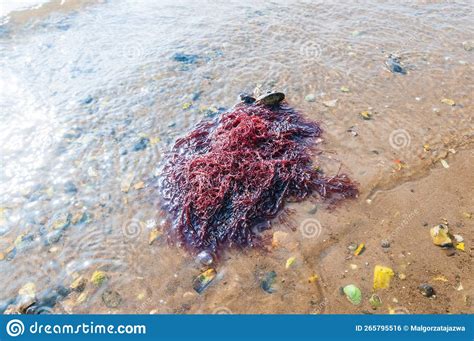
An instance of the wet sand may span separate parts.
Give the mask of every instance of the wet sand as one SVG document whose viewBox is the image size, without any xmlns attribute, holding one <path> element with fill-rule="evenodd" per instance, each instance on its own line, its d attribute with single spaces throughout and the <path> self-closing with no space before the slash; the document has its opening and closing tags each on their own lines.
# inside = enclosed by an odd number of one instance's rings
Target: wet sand
<svg viewBox="0 0 474 341">
<path fill-rule="evenodd" d="M 187 2 L 153 4 L 149 2 L 115 4 L 71 2 L 71 11 L 21 12 L 1 27 L 2 125 L 0 200 L 0 274 L 8 280 L 0 291 L 0 307 L 6 308 L 10 299 L 33 292 L 38 297 L 44 290 L 60 285 L 67 288 L 81 277 L 86 285 L 69 293 L 43 312 L 66 313 L 386 313 L 393 311 L 415 313 L 473 313 L 472 255 L 474 238 L 473 153 L 473 49 L 469 49 L 474 29 L 469 19 L 470 3 L 421 2 L 394 5 L 375 3 L 343 5 L 320 3 L 206 3 L 198 5 Z M 322 125 L 325 138 L 314 160 L 329 174 L 344 171 L 360 184 L 360 196 L 331 209 L 317 200 L 288 205 L 284 219 L 277 219 L 265 236 L 269 243 L 268 250 L 229 250 L 216 266 L 217 278 L 201 295 L 193 290 L 192 280 L 204 269 L 186 252 L 168 244 L 162 233 L 167 213 L 159 211 L 156 184 L 161 157 L 176 139 L 199 122 L 234 106 L 241 91 L 252 91 L 255 87 L 285 91 L 288 103 Z M 450 256 L 432 242 L 429 229 L 446 219 L 451 232 L 463 236 L 466 248 Z M 389 289 L 378 291 L 383 305 L 374 311 L 369 305 L 374 265 L 390 266 L 395 273 Z M 354 307 L 339 291 L 346 284 L 356 284 L 363 292 L 362 304 Z M 389 53 L 399 54 L 408 74 L 391 74 L 384 64 Z M 276 271 L 275 292 L 270 294 L 261 289 L 261 280 L 270 271 Z M 177 52 L 199 55 L 197 63 L 184 64 L 172 59 Z M 425 298 L 417 289 L 423 282 L 433 286 L 437 297 Z M 348 247 L 364 242 L 366 250 L 356 257 Z M 275 230 L 286 236 L 277 247 L 270 246 Z M 105 281 L 90 280 L 97 271 L 106 276 Z M 360 116 L 365 110 L 372 115 L 369 121 Z M 289 257 L 296 257 L 293 265 L 285 269 Z M 382 240 L 388 240 L 391 247 L 381 248 Z M 140 139 L 149 139 L 141 150 Z M 220 13 L 211 20 L 208 13 Z"/>
</svg>

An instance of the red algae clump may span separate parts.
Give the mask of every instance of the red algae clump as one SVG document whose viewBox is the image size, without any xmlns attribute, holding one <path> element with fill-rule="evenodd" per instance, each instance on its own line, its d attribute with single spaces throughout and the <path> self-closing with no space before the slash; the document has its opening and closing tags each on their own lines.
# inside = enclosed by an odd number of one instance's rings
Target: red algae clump
<svg viewBox="0 0 474 341">
<path fill-rule="evenodd" d="M 317 195 L 332 202 L 348 197 L 354 197 L 358 194 L 356 187 L 345 174 L 340 174 L 330 177 L 323 175 L 313 163 L 311 150 L 322 131 L 318 124 L 306 120 L 296 111 L 283 102 L 272 106 L 257 103 L 238 104 L 229 112 L 223 113 L 213 121 L 202 122 L 186 136 L 177 140 L 173 148 L 165 157 L 160 182 L 160 190 L 163 208 L 170 214 L 171 222 L 168 232 L 171 240 L 194 253 L 200 251 L 219 252 L 225 247 L 250 247 L 261 245 L 260 229 L 270 227 L 269 221 L 281 212 L 286 201 L 300 201 L 313 195 Z"/>
</svg>

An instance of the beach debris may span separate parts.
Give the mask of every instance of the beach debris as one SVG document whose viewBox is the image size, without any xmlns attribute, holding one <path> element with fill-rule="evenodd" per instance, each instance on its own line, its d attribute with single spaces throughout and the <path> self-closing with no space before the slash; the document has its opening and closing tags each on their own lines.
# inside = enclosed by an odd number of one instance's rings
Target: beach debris
<svg viewBox="0 0 474 341">
<path fill-rule="evenodd" d="M 384 248 L 389 248 L 390 246 L 391 245 L 389 240 L 385 239 L 384 238 L 381 242 L 381 247 Z"/>
<path fill-rule="evenodd" d="M 318 281 L 319 277 L 317 274 L 315 274 L 311 275 L 308 279 L 308 282 L 311 283 L 316 283 Z"/>
<path fill-rule="evenodd" d="M 285 268 L 288 269 L 295 263 L 296 259 L 296 257 L 289 257 L 286 261 Z"/>
<path fill-rule="evenodd" d="M 343 289 L 343 292 L 349 301 L 354 305 L 358 305 L 361 303 L 362 299 L 362 294 L 360 289 L 356 286 L 352 284 L 348 284 L 350 285 L 346 285 Z"/>
<path fill-rule="evenodd" d="M 451 106 L 455 106 L 456 104 L 454 100 L 449 98 L 442 98 L 441 101 L 441 103 Z"/>
<path fill-rule="evenodd" d="M 373 288 L 375 290 L 381 289 L 385 289 L 389 288 L 391 279 L 394 275 L 394 273 L 392 269 L 391 268 L 379 265 L 376 265 L 374 269 Z"/>
<path fill-rule="evenodd" d="M 439 224 L 430 229 L 430 233 L 434 244 L 441 247 L 452 246 L 453 242 L 449 235 L 449 230 L 447 225 L 445 224 Z"/>
<path fill-rule="evenodd" d="M 286 232 L 280 231 L 276 231 L 273 233 L 272 242 L 272 246 L 275 248 L 282 246 L 287 243 L 288 233 Z"/>
<path fill-rule="evenodd" d="M 104 304 L 109 308 L 115 308 L 119 306 L 122 302 L 122 298 L 120 294 L 116 291 L 111 290 L 108 290 L 104 291 L 101 297 Z"/>
<path fill-rule="evenodd" d="M 464 218 L 469 219 L 473 218 L 472 217 L 472 213 L 468 212 L 463 212 L 462 214 Z"/>
<path fill-rule="evenodd" d="M 410 313 L 407 308 L 403 307 L 396 307 L 394 308 L 388 307 L 389 314 L 410 314 Z"/>
<path fill-rule="evenodd" d="M 135 190 L 139 190 L 144 188 L 145 187 L 145 183 L 142 181 L 137 182 L 134 186 L 133 186 Z"/>
<path fill-rule="evenodd" d="M 462 44 L 464 50 L 469 52 L 474 50 L 474 41 L 463 41 Z"/>
<path fill-rule="evenodd" d="M 273 284 L 275 283 L 277 275 L 275 271 L 271 271 L 267 273 L 266 273 L 264 277 L 261 282 L 261 287 L 265 292 L 270 293 L 274 293 L 275 291 Z"/>
<path fill-rule="evenodd" d="M 357 249 L 358 245 L 358 244 L 351 242 L 347 247 L 348 250 L 350 250 L 348 251 L 352 253 L 353 252 Z"/>
<path fill-rule="evenodd" d="M 449 168 L 449 164 L 448 163 L 445 159 L 441 159 L 440 161 L 442 165 L 445 169 L 448 169 Z"/>
<path fill-rule="evenodd" d="M 358 268 L 357 264 L 351 264 L 349 265 L 352 270 L 357 270 Z"/>
<path fill-rule="evenodd" d="M 355 256 L 358 256 L 363 253 L 365 249 L 365 245 L 364 243 L 360 243 L 355 250 L 354 253 Z"/>
<path fill-rule="evenodd" d="M 459 243 L 463 242 L 464 240 L 464 239 L 461 235 L 457 234 L 454 234 L 453 236 L 456 242 Z"/>
<path fill-rule="evenodd" d="M 216 270 L 212 268 L 210 268 L 200 274 L 194 279 L 193 284 L 193 289 L 199 294 L 200 294 L 209 286 L 216 276 Z"/>
<path fill-rule="evenodd" d="M 363 111 L 358 114 L 365 120 L 371 120 L 373 115 L 372 114 L 370 111 Z"/>
<path fill-rule="evenodd" d="M 184 104 L 183 102 L 182 108 L 183 110 L 187 110 L 188 109 L 192 106 L 192 102 L 185 102 Z"/>
<path fill-rule="evenodd" d="M 346 86 L 341 86 L 340 89 L 340 91 L 345 93 L 350 92 L 350 89 Z"/>
<path fill-rule="evenodd" d="M 106 273 L 102 271 L 96 270 L 92 275 L 90 279 L 90 282 L 97 286 L 101 286 L 107 279 L 107 277 Z"/>
<path fill-rule="evenodd" d="M 420 292 L 421 292 L 423 296 L 428 297 L 432 297 L 434 294 L 435 296 L 435 291 L 431 285 L 427 284 L 421 284 L 418 288 Z"/>
<path fill-rule="evenodd" d="M 461 243 L 457 243 L 455 246 L 456 249 L 463 251 L 465 251 L 465 243 L 463 242 L 459 242 Z"/>
<path fill-rule="evenodd" d="M 393 73 L 399 73 L 404 75 L 407 73 L 406 69 L 402 65 L 400 57 L 392 54 L 390 54 L 387 59 L 386 58 L 385 64 L 389 71 Z"/>
<path fill-rule="evenodd" d="M 316 100 L 316 96 L 313 94 L 309 94 L 305 96 L 305 101 L 310 102 L 315 102 Z"/>
<path fill-rule="evenodd" d="M 73 291 L 80 292 L 84 291 L 85 288 L 87 284 L 87 280 L 82 276 L 79 276 L 71 283 L 70 288 Z"/>
<path fill-rule="evenodd" d="M 200 263 L 207 266 L 211 265 L 214 261 L 214 257 L 213 257 L 212 253 L 206 250 L 203 250 L 197 255 L 196 260 Z"/>
<path fill-rule="evenodd" d="M 434 277 L 431 279 L 434 281 L 448 282 L 448 279 L 443 275 L 439 275 Z"/>
<path fill-rule="evenodd" d="M 281 92 L 271 92 L 260 96 L 256 99 L 256 103 L 265 105 L 269 106 L 273 106 L 278 104 L 285 99 L 285 94 Z"/>
<path fill-rule="evenodd" d="M 333 99 L 335 100 L 331 100 L 323 101 L 322 104 L 326 107 L 332 108 L 336 106 L 337 104 L 338 99 Z"/>
<path fill-rule="evenodd" d="M 153 228 L 149 233 L 148 244 L 151 245 L 162 235 L 162 232 L 157 228 Z"/>
<path fill-rule="evenodd" d="M 69 212 L 64 213 L 60 212 L 62 213 L 57 213 L 52 217 L 52 221 L 50 227 L 51 229 L 56 230 L 66 229 L 70 225 L 72 216 Z"/>
<path fill-rule="evenodd" d="M 430 151 L 431 149 L 430 145 L 427 143 L 426 142 L 423 146 L 423 150 L 426 152 Z"/>
<path fill-rule="evenodd" d="M 372 294 L 369 300 L 369 302 L 371 305 L 374 310 L 382 305 L 382 301 L 380 297 L 376 294 Z"/>
<path fill-rule="evenodd" d="M 399 279 L 401 280 L 405 280 L 407 276 L 405 276 L 407 275 L 403 273 L 399 273 L 398 276 Z"/>
<path fill-rule="evenodd" d="M 348 132 L 354 137 L 358 136 L 358 132 L 356 130 L 354 126 L 351 127 L 345 131 Z"/>
</svg>

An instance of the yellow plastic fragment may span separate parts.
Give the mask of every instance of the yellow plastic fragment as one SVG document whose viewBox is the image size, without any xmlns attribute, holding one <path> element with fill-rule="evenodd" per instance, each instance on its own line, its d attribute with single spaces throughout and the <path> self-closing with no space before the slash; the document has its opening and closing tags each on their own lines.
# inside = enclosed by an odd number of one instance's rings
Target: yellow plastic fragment
<svg viewBox="0 0 474 341">
<path fill-rule="evenodd" d="M 445 169 L 448 169 L 449 168 L 449 164 L 448 163 L 445 159 L 441 159 L 440 161 L 442 165 Z"/>
<path fill-rule="evenodd" d="M 287 259 L 285 266 L 286 269 L 288 269 L 295 263 L 296 259 L 296 257 L 291 257 Z"/>
<path fill-rule="evenodd" d="M 365 249 L 365 245 L 364 243 L 360 243 L 357 248 L 354 252 L 354 255 L 357 256 L 361 254 Z"/>
<path fill-rule="evenodd" d="M 90 280 L 94 285 L 99 286 L 107 279 L 105 272 L 101 271 L 95 271 L 92 275 Z"/>
<path fill-rule="evenodd" d="M 441 98 L 441 103 L 451 106 L 455 106 L 456 104 L 454 100 L 447 98 L 443 98 L 442 100 Z"/>
<path fill-rule="evenodd" d="M 373 289 L 376 290 L 389 288 L 391 279 L 394 275 L 394 273 L 392 269 L 388 267 L 377 265 L 376 265 L 374 269 Z"/>
<path fill-rule="evenodd" d="M 311 283 L 316 283 L 319 278 L 318 275 L 314 274 L 312 275 L 308 278 L 308 282 Z"/>
<path fill-rule="evenodd" d="M 455 247 L 456 247 L 456 249 L 463 251 L 465 251 L 465 243 L 463 242 L 459 242 L 461 243 L 457 243 Z"/>
<path fill-rule="evenodd" d="M 448 280 L 445 276 L 441 275 L 439 275 L 435 277 L 434 276 L 433 281 L 449 282 L 448 281 Z"/>
<path fill-rule="evenodd" d="M 452 245 L 452 240 L 449 236 L 448 234 L 449 230 L 448 231 L 448 226 L 444 224 L 440 224 L 430 229 L 430 233 L 434 244 L 438 246 L 445 246 Z"/>
<path fill-rule="evenodd" d="M 185 110 L 191 107 L 192 103 L 191 102 L 187 102 L 183 104 L 182 107 L 184 110 Z"/>
<path fill-rule="evenodd" d="M 154 241 L 160 237 L 162 233 L 156 228 L 155 228 L 151 230 L 149 234 L 149 245 L 152 245 Z"/>
<path fill-rule="evenodd" d="M 139 182 L 134 185 L 134 189 L 137 190 L 142 189 L 146 186 L 145 185 L 143 181 L 141 181 Z"/>
</svg>

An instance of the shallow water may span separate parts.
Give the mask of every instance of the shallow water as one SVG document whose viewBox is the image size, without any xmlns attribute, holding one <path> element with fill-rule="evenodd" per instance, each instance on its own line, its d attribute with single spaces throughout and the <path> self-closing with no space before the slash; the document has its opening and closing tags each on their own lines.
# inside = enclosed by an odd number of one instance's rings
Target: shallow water
<svg viewBox="0 0 474 341">
<path fill-rule="evenodd" d="M 67 286 L 78 276 L 89 278 L 97 268 L 106 272 L 110 280 L 98 289 L 89 283 L 82 300 L 73 294 L 52 309 L 56 312 L 108 312 L 100 298 L 104 290 L 117 290 L 124 300 L 114 311 L 131 313 L 166 312 L 210 312 L 225 306 L 236 312 L 308 312 L 324 310 L 326 299 L 320 285 L 308 286 L 305 280 L 317 267 L 316 250 L 331 228 L 320 236 L 319 222 L 326 226 L 348 223 L 331 219 L 329 212 L 313 214 L 314 203 L 292 204 L 291 224 L 296 230 L 290 238 L 304 247 L 269 253 L 231 251 L 218 267 L 218 277 L 202 296 L 192 292 L 192 278 L 199 273 L 199 266 L 182 251 L 169 246 L 162 236 L 149 246 L 149 232 L 164 225 L 164 215 L 158 210 L 155 186 L 160 158 L 173 141 L 196 123 L 236 104 L 239 93 L 257 88 L 284 90 L 289 103 L 323 125 L 325 142 L 321 162 L 330 173 L 341 169 L 361 184 L 361 202 L 404 181 L 422 176 L 434 162 L 464 148 L 472 151 L 474 32 L 471 1 L 450 2 L 436 1 L 400 2 L 356 1 L 346 4 L 306 1 L 225 1 L 118 1 L 89 1 L 51 2 L 50 7 L 14 13 L 0 25 L 0 159 L 0 245 L 1 301 L 14 297 L 23 285 L 33 281 L 38 292 L 59 284 Z M 281 283 L 278 295 L 261 294 L 259 279 L 266 271 L 285 272 L 284 261 L 296 253 L 299 264 Z M 390 73 L 384 64 L 389 53 L 398 54 L 409 72 L 405 75 Z M 177 52 L 197 56 L 196 62 L 184 63 L 172 58 Z M 360 111 L 371 111 L 372 120 L 361 120 Z M 440 102 L 444 97 L 456 101 L 454 106 Z M 143 151 L 138 144 L 143 137 L 149 140 Z M 338 209 L 343 212 L 352 207 L 350 201 Z M 304 100 L 309 93 L 315 95 L 314 103 Z M 289 230 L 276 221 L 275 229 Z M 400 170 L 398 160 L 409 166 Z M 324 102 L 338 99 L 334 106 Z M 429 144 L 428 153 L 422 145 Z"/>
</svg>

